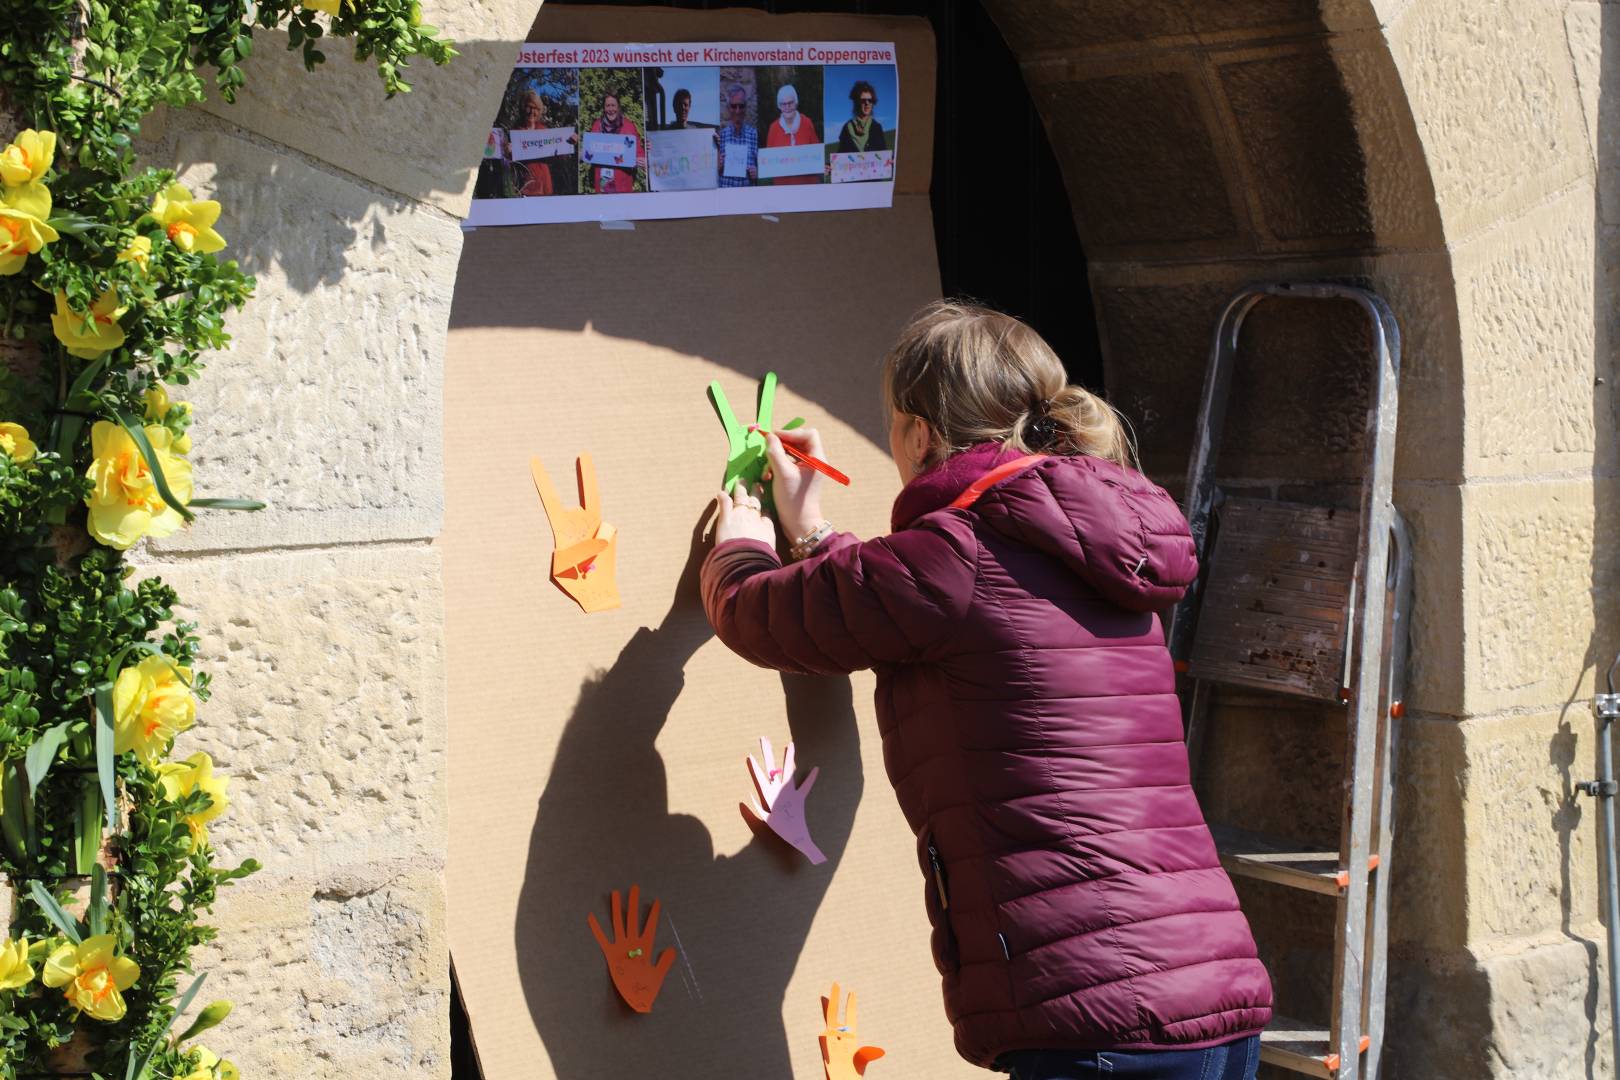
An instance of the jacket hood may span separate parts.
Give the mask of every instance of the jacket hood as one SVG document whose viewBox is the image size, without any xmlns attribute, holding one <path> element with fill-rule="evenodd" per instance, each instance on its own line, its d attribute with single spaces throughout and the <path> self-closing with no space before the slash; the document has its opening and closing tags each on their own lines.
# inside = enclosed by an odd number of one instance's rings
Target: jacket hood
<svg viewBox="0 0 1620 1080">
<path fill-rule="evenodd" d="M 1137 472 L 1101 459 L 1082 455 L 1048 457 L 992 486 L 965 512 L 947 508 L 973 482 L 999 465 L 1023 455 L 984 443 L 956 455 L 916 478 L 896 499 L 892 522 L 897 531 L 934 512 L 971 513 L 998 533 L 1056 557 L 1111 602 L 1134 611 L 1160 610 L 1178 601 L 1198 575 L 1195 549 L 1186 521 L 1167 492 Z"/>
</svg>

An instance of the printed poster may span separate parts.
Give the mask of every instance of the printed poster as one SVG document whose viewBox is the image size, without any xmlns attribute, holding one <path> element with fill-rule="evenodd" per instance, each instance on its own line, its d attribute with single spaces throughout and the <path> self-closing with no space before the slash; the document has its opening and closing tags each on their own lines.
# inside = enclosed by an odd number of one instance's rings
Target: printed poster
<svg viewBox="0 0 1620 1080">
<path fill-rule="evenodd" d="M 899 84 L 893 42 L 683 42 L 651 44 L 528 44 L 522 47 L 485 149 L 466 226 L 482 226 L 891 207 L 898 142 Z"/>
</svg>

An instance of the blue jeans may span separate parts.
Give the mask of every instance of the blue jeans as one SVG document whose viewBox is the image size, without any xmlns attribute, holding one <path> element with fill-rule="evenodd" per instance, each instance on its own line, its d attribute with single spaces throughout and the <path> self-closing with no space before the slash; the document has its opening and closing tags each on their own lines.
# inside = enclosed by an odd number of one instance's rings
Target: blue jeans
<svg viewBox="0 0 1620 1080">
<path fill-rule="evenodd" d="M 1260 1039 L 1257 1035 L 1205 1049 L 1180 1051 L 1166 1050 L 1140 1051 L 1021 1051 L 1003 1055 L 1002 1064 L 1011 1067 L 1011 1080 L 1094 1080 L 1111 1077 L 1130 1078 L 1134 1080 L 1254 1080 L 1259 1063 Z"/>
</svg>

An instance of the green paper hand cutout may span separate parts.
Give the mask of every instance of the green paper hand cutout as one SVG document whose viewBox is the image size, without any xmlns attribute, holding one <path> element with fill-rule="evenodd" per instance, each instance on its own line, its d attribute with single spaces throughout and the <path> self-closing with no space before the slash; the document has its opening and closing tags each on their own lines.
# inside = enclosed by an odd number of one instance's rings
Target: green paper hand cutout
<svg viewBox="0 0 1620 1080">
<path fill-rule="evenodd" d="M 771 430 L 774 411 L 774 400 L 777 378 L 774 372 L 767 372 L 761 381 L 754 425 L 746 427 L 737 420 L 718 381 L 712 381 L 709 386 L 711 401 L 722 423 L 728 442 L 728 458 L 721 489 L 729 493 L 739 480 L 751 493 L 755 484 L 760 484 L 767 463 L 765 433 Z M 786 423 L 781 430 L 793 430 L 805 422 L 801 416 Z M 761 502 L 768 507 L 771 503 L 770 485 L 765 485 Z"/>
</svg>

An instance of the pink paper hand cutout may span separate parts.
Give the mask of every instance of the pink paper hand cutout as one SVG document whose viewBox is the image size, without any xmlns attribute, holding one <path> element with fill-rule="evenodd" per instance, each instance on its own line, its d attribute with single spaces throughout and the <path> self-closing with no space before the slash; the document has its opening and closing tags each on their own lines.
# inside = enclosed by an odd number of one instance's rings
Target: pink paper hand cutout
<svg viewBox="0 0 1620 1080">
<path fill-rule="evenodd" d="M 796 787 L 792 784 L 795 769 L 794 746 L 792 742 L 787 745 L 781 769 L 776 768 L 773 748 L 769 740 L 760 738 L 764 766 L 751 755 L 746 761 L 759 798 L 749 806 L 743 806 L 744 812 L 768 827 L 782 839 L 806 856 L 813 865 L 821 865 L 827 858 L 810 837 L 804 810 L 804 801 L 814 784 L 819 773 L 819 767 L 813 768 L 803 783 Z"/>
<path fill-rule="evenodd" d="M 654 964 L 652 953 L 661 903 L 655 899 L 649 908 L 646 922 L 638 929 L 639 905 L 639 885 L 632 885 L 629 895 L 629 917 L 627 923 L 621 907 L 621 892 L 613 890 L 611 897 L 614 938 L 609 941 L 593 913 L 588 914 L 589 925 L 606 959 L 614 986 L 625 1001 L 638 1013 L 648 1013 L 675 958 L 675 948 L 667 947 Z"/>
</svg>

